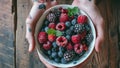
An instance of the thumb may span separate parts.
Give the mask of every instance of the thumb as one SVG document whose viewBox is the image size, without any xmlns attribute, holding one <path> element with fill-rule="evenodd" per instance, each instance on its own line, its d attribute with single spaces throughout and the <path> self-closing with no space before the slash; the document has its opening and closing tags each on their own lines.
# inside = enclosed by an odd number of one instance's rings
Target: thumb
<svg viewBox="0 0 120 68">
<path fill-rule="evenodd" d="M 30 24 L 26 24 L 26 38 L 29 44 L 29 48 L 28 51 L 31 52 L 33 51 L 35 47 L 35 43 L 33 31 L 31 28 L 32 28 Z"/>
<path fill-rule="evenodd" d="M 98 53 L 99 52 L 101 47 L 104 40 L 104 25 L 100 25 L 100 24 L 96 26 L 97 32 L 97 36 L 95 44 L 95 49 Z"/>
<path fill-rule="evenodd" d="M 100 51 L 103 41 L 103 39 L 99 37 L 96 38 L 95 47 L 95 49 L 98 53 Z"/>
<path fill-rule="evenodd" d="M 30 37 L 28 40 L 29 44 L 29 48 L 28 51 L 31 52 L 35 49 L 35 43 L 33 35 L 31 39 Z"/>
</svg>

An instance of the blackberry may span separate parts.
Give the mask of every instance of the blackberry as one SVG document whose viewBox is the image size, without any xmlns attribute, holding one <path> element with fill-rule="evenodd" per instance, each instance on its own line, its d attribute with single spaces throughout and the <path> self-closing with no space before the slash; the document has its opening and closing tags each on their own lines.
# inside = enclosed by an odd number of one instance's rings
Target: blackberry
<svg viewBox="0 0 120 68">
<path fill-rule="evenodd" d="M 55 8 L 55 10 L 54 8 L 52 12 L 54 13 L 56 17 L 59 17 L 61 13 L 59 9 Z"/>
<path fill-rule="evenodd" d="M 90 33 L 86 35 L 85 40 L 86 38 L 87 45 L 88 45 L 92 42 L 93 38 L 93 36 L 91 32 Z"/>
<path fill-rule="evenodd" d="M 73 60 L 74 56 L 75 56 L 75 52 L 73 51 L 66 51 L 64 54 L 64 58 L 66 61 L 70 61 Z"/>
<path fill-rule="evenodd" d="M 77 33 L 82 33 L 85 29 L 84 25 L 82 24 L 75 24 L 74 28 L 74 32 Z"/>
<path fill-rule="evenodd" d="M 47 16 L 47 20 L 50 22 L 55 22 L 56 18 L 56 15 L 52 12 L 50 12 Z"/>
<path fill-rule="evenodd" d="M 88 32 L 86 33 L 90 32 L 91 28 L 89 24 L 84 24 L 85 28 L 85 30 Z"/>
</svg>

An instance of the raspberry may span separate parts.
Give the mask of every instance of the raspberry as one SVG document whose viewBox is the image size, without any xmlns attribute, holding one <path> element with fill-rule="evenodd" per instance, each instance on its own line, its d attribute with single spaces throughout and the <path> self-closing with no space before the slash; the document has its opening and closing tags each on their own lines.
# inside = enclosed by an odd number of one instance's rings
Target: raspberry
<svg viewBox="0 0 120 68">
<path fill-rule="evenodd" d="M 81 39 L 84 39 L 86 35 L 87 32 L 85 31 L 80 34 Z"/>
<path fill-rule="evenodd" d="M 84 50 L 82 44 L 75 44 L 74 47 L 74 51 L 78 54 L 79 54 Z"/>
<path fill-rule="evenodd" d="M 49 35 L 48 36 L 48 40 L 51 42 L 55 41 L 56 37 L 56 36 L 51 34 Z"/>
<path fill-rule="evenodd" d="M 66 47 L 68 51 L 69 50 L 73 50 L 73 47 L 71 43 L 68 43 Z"/>
<path fill-rule="evenodd" d="M 66 46 L 68 42 L 66 38 L 63 36 L 61 36 L 57 38 L 56 41 L 57 45 L 64 47 Z"/>
<path fill-rule="evenodd" d="M 48 21 L 51 22 L 55 22 L 56 18 L 56 15 L 52 12 L 50 12 L 47 16 Z"/>
<path fill-rule="evenodd" d="M 81 37 L 78 35 L 73 35 L 71 38 L 72 42 L 75 44 L 80 42 L 81 41 Z"/>
<path fill-rule="evenodd" d="M 47 33 L 43 32 L 40 32 L 38 36 L 39 43 L 46 43 L 47 41 Z"/>
<path fill-rule="evenodd" d="M 82 44 L 83 48 L 83 50 L 87 51 L 88 49 L 87 45 L 86 44 Z"/>
<path fill-rule="evenodd" d="M 52 46 L 50 42 L 48 40 L 47 42 L 43 44 L 43 48 L 46 50 L 52 49 L 51 48 Z"/>
<path fill-rule="evenodd" d="M 83 15 L 79 15 L 77 19 L 77 21 L 79 24 L 83 24 L 87 22 L 87 16 Z"/>
<path fill-rule="evenodd" d="M 56 29 L 61 31 L 65 29 L 66 28 L 65 23 L 59 23 L 56 25 Z"/>
<path fill-rule="evenodd" d="M 66 9 L 62 9 L 61 12 L 64 13 L 68 13 L 68 10 Z"/>
<path fill-rule="evenodd" d="M 64 23 L 69 20 L 69 18 L 67 14 L 65 13 L 61 13 L 60 18 L 59 17 L 60 22 L 63 22 Z"/>
<path fill-rule="evenodd" d="M 55 23 L 49 23 L 49 26 L 47 27 L 54 29 L 55 29 L 56 26 Z"/>
</svg>

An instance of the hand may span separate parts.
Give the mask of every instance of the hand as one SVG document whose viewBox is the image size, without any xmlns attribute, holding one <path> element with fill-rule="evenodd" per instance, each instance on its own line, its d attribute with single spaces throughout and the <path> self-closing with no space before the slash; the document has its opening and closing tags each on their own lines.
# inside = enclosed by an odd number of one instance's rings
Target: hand
<svg viewBox="0 0 120 68">
<path fill-rule="evenodd" d="M 53 1 L 49 0 L 41 0 L 37 1 L 33 1 L 33 6 L 29 14 L 29 15 L 26 20 L 26 38 L 29 44 L 29 48 L 28 51 L 31 52 L 33 51 L 35 47 L 35 43 L 34 34 L 36 24 L 39 19 L 45 10 L 46 9 L 51 8 L 49 7 L 53 6 L 57 4 L 56 0 Z M 45 67 L 51 68 L 55 68 L 55 67 L 49 64 L 45 61 L 44 61 L 42 56 L 39 56 L 40 60 L 47 66 Z M 46 1 L 48 2 L 45 2 Z"/>
<path fill-rule="evenodd" d="M 104 39 L 104 21 L 102 16 L 101 15 L 99 10 L 95 4 L 95 1 L 97 0 L 90 0 L 92 1 L 88 0 L 74 0 L 72 4 L 72 5 L 77 6 L 81 9 L 88 13 L 88 14 L 91 18 L 95 26 L 97 35 L 95 45 L 95 49 L 98 53 L 100 50 L 101 44 L 103 43 Z"/>
</svg>

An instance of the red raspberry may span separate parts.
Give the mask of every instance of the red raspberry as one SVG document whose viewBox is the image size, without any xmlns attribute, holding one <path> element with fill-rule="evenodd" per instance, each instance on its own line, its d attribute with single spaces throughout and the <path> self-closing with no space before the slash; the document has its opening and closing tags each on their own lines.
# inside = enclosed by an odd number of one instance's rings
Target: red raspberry
<svg viewBox="0 0 120 68">
<path fill-rule="evenodd" d="M 57 36 L 50 34 L 52 35 L 48 35 L 48 40 L 51 42 L 55 41 L 56 37 Z"/>
<path fill-rule="evenodd" d="M 78 35 L 73 35 L 71 38 L 72 42 L 75 44 L 80 42 L 81 41 L 81 37 Z"/>
<path fill-rule="evenodd" d="M 79 24 L 83 24 L 87 22 L 87 16 L 83 15 L 79 15 L 77 19 L 77 21 Z"/>
<path fill-rule="evenodd" d="M 66 46 L 68 42 L 66 38 L 63 36 L 61 36 L 57 38 L 56 41 L 57 45 L 64 47 Z"/>
<path fill-rule="evenodd" d="M 65 23 L 59 23 L 56 25 L 56 29 L 61 31 L 65 29 L 66 28 Z"/>
<path fill-rule="evenodd" d="M 68 10 L 66 9 L 62 9 L 61 12 L 64 13 L 68 13 Z"/>
<path fill-rule="evenodd" d="M 60 7 L 59 10 L 62 10 L 64 8 Z"/>
<path fill-rule="evenodd" d="M 88 49 L 87 45 L 86 44 L 82 44 L 83 48 L 83 50 L 87 51 Z"/>
<path fill-rule="evenodd" d="M 40 32 L 38 36 L 39 43 L 46 43 L 47 41 L 47 33 L 43 32 Z"/>
<path fill-rule="evenodd" d="M 74 47 L 74 51 L 78 54 L 80 54 L 83 50 L 83 46 L 80 44 L 75 44 Z"/>
<path fill-rule="evenodd" d="M 68 43 L 66 47 L 68 51 L 69 50 L 73 50 L 73 47 L 71 43 Z"/>
<path fill-rule="evenodd" d="M 50 23 L 48 27 L 54 29 L 55 29 L 56 26 L 55 23 Z"/>
<path fill-rule="evenodd" d="M 60 22 L 63 22 L 64 23 L 69 20 L 69 18 L 67 14 L 65 13 L 61 13 L 60 18 L 59 17 Z"/>
<path fill-rule="evenodd" d="M 51 48 L 52 46 L 50 42 L 48 40 L 47 42 L 43 44 L 43 48 L 46 50 L 52 49 Z"/>
<path fill-rule="evenodd" d="M 86 35 L 86 31 L 82 32 L 80 35 L 81 39 L 84 39 Z"/>
</svg>

